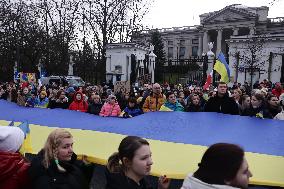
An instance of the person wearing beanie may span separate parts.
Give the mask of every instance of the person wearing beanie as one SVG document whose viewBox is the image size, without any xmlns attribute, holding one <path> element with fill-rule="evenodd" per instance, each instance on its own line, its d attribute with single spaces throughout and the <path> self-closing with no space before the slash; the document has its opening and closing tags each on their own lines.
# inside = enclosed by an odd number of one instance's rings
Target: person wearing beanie
<svg viewBox="0 0 284 189">
<path fill-rule="evenodd" d="M 49 135 L 42 150 L 33 158 L 29 172 L 29 176 L 33 182 L 32 183 L 32 189 L 88 189 L 89 183 L 93 172 L 93 168 L 92 164 L 87 165 L 82 161 L 77 160 L 77 155 L 73 151 L 73 138 L 72 134 L 68 131 L 64 129 L 54 129 Z"/>
<path fill-rule="evenodd" d="M 29 186 L 30 182 L 28 176 L 28 170 L 30 166 L 30 163 L 26 161 L 22 155 L 18 152 L 23 142 L 25 137 L 24 133 L 20 128 L 12 126 L 0 126 L 0 189 L 26 189 L 30 188 Z"/>
<path fill-rule="evenodd" d="M 75 87 L 68 87 L 66 91 L 67 94 L 66 95 L 68 99 L 68 104 L 70 105 L 72 103 L 74 96 L 74 95 L 76 91 L 74 88 Z"/>
<path fill-rule="evenodd" d="M 181 188 L 182 189 L 248 189 L 249 179 L 253 174 L 250 172 L 247 160 L 246 161 L 244 150 L 240 147 L 238 145 L 226 143 L 217 143 L 212 145 L 207 149 L 202 158 L 200 163 L 198 164 L 198 168 L 193 174 L 189 174 L 185 179 Z"/>
</svg>

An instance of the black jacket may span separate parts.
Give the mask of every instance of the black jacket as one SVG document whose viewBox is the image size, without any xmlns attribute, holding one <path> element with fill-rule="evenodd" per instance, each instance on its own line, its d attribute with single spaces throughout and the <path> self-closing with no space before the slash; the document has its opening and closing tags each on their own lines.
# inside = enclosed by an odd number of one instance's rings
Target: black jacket
<svg viewBox="0 0 284 189">
<path fill-rule="evenodd" d="M 62 167 L 67 171 L 63 173 L 59 171 L 56 164 L 54 160 L 51 163 L 48 169 L 45 168 L 42 163 L 43 159 L 43 150 L 32 160 L 31 166 L 29 170 L 29 175 L 32 182 L 32 188 L 35 189 L 88 189 L 89 187 L 88 179 L 90 179 L 89 175 L 87 176 L 86 168 L 83 168 L 83 162 L 77 161 L 77 157 L 74 153 L 70 162 L 59 162 Z"/>
<path fill-rule="evenodd" d="M 273 118 L 272 116 L 268 110 L 268 109 L 263 106 L 262 106 L 258 108 L 254 108 L 251 106 L 248 108 L 243 110 L 242 115 L 245 116 L 255 117 L 266 118 L 272 119 Z"/>
<path fill-rule="evenodd" d="M 55 108 L 68 109 L 69 105 L 69 103 L 67 102 L 63 102 L 59 101 L 61 102 L 56 102 L 55 98 L 54 100 L 50 100 L 49 103 L 48 108 L 53 109 Z"/>
<path fill-rule="evenodd" d="M 106 171 L 106 181 L 107 181 L 105 189 L 153 189 L 153 187 L 147 182 L 145 178 L 144 178 L 140 181 L 140 185 L 139 185 L 134 181 L 130 178 L 126 176 L 122 173 L 110 173 L 107 168 Z"/>
<path fill-rule="evenodd" d="M 200 105 L 195 105 L 190 103 L 189 105 L 185 107 L 185 111 L 188 112 L 203 112 L 204 110 L 204 108 Z"/>
<path fill-rule="evenodd" d="M 95 115 L 99 115 L 101 109 L 103 105 L 102 103 L 97 104 L 93 103 L 91 103 L 90 105 L 89 103 L 88 110 L 87 112 Z"/>
<path fill-rule="evenodd" d="M 239 113 L 238 106 L 234 99 L 229 97 L 227 93 L 222 97 L 219 97 L 217 93 L 216 96 L 209 99 L 205 106 L 205 112 L 215 112 L 227 114 L 238 115 Z"/>
</svg>

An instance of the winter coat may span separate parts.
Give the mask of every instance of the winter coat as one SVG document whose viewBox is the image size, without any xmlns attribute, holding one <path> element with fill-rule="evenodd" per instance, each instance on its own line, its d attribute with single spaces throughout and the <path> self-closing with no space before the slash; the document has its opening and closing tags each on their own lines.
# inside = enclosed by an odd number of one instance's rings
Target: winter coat
<svg viewBox="0 0 284 189">
<path fill-rule="evenodd" d="M 200 105 L 195 105 L 191 103 L 186 107 L 186 111 L 189 112 L 203 112 L 204 110 L 204 108 Z"/>
<path fill-rule="evenodd" d="M 140 185 L 139 185 L 134 181 L 130 178 L 126 176 L 122 173 L 110 173 L 107 169 L 106 171 L 106 185 L 105 189 L 153 189 L 153 187 L 149 184 L 145 178 L 144 177 L 141 181 L 140 179 Z"/>
<path fill-rule="evenodd" d="M 243 116 L 257 117 L 260 118 L 267 118 L 271 119 L 273 118 L 271 114 L 269 113 L 268 109 L 263 106 L 257 108 L 253 108 L 251 105 L 251 107 L 243 110 L 242 115 Z"/>
<path fill-rule="evenodd" d="M 90 103 L 88 106 L 88 111 L 87 112 L 91 114 L 98 115 L 99 115 L 100 112 L 103 105 L 102 103 L 97 103 L 99 104 L 94 103 Z"/>
<path fill-rule="evenodd" d="M 274 119 L 279 120 L 284 120 L 284 110 L 283 110 L 275 116 Z"/>
<path fill-rule="evenodd" d="M 30 97 L 30 94 L 25 95 L 23 94 L 19 94 L 17 98 L 17 104 L 20 106 L 25 106 L 26 104 L 27 99 Z"/>
<path fill-rule="evenodd" d="M 143 114 L 142 110 L 139 108 L 135 106 L 136 107 L 130 108 L 131 107 L 126 107 L 121 114 L 121 116 L 126 118 L 129 117 L 133 117 L 137 116 L 141 114 Z"/>
<path fill-rule="evenodd" d="M 66 101 L 64 103 L 63 100 L 55 99 L 49 101 L 48 108 L 54 109 L 55 108 L 68 109 L 69 105 L 67 96 L 66 98 L 65 96 Z"/>
<path fill-rule="evenodd" d="M 43 108 L 47 108 L 48 106 L 49 100 L 46 96 L 44 99 L 42 99 L 38 97 L 35 99 L 35 107 Z"/>
<path fill-rule="evenodd" d="M 106 117 L 111 116 L 117 117 L 118 116 L 121 114 L 121 110 L 119 105 L 118 104 L 118 103 L 113 104 L 113 105 L 107 102 L 102 106 L 100 113 L 98 114 L 101 116 L 102 116 Z"/>
<path fill-rule="evenodd" d="M 226 94 L 222 97 L 219 97 L 218 94 L 216 96 L 209 99 L 206 104 L 204 109 L 206 113 L 207 112 L 215 112 L 222 113 L 226 114 L 239 115 L 239 111 L 238 106 L 234 99 L 228 96 L 228 94 Z"/>
<path fill-rule="evenodd" d="M 272 89 L 272 94 L 273 94 L 279 98 L 280 95 L 284 93 L 284 89 L 278 89 L 274 88 L 276 89 Z"/>
<path fill-rule="evenodd" d="M 33 107 L 31 108 L 35 107 L 36 103 L 36 98 L 34 97 L 29 97 L 26 102 L 26 107 Z"/>
<path fill-rule="evenodd" d="M 181 188 L 182 189 L 238 189 L 238 188 L 226 185 L 209 184 L 202 181 L 194 177 L 189 174 L 184 180 L 183 184 Z"/>
<path fill-rule="evenodd" d="M 143 112 L 158 111 L 160 110 L 161 106 L 165 103 L 166 99 L 165 95 L 161 94 L 157 95 L 153 94 L 149 96 L 148 96 L 145 101 L 143 105 Z"/>
<path fill-rule="evenodd" d="M 72 156 L 71 161 L 59 161 L 60 166 L 62 166 L 67 172 L 60 172 L 54 160 L 51 160 L 50 165 L 47 169 L 43 166 L 43 158 L 44 152 L 42 149 L 36 156 L 32 161 L 30 170 L 29 171 L 29 175 L 32 181 L 32 189 L 88 189 L 90 174 L 85 171 L 86 169 L 83 168 L 83 163 L 77 160 L 77 157 L 74 153 Z"/>
<path fill-rule="evenodd" d="M 84 101 L 83 95 L 84 94 L 78 91 L 74 94 L 74 99 L 72 103 L 70 104 L 69 109 L 70 110 L 75 110 L 83 112 L 87 112 L 88 108 L 88 103 Z M 78 94 L 81 94 L 81 99 L 78 101 L 76 98 L 77 93 Z"/>
<path fill-rule="evenodd" d="M 274 107 L 270 105 L 268 105 L 268 111 L 272 118 L 274 118 L 277 114 L 281 112 L 281 107 L 280 106 L 276 107 Z"/>
<path fill-rule="evenodd" d="M 31 165 L 24 159 L 20 153 L 4 152 L 0 152 L 0 188 L 3 189 L 30 189 L 29 184 L 30 182 L 28 178 L 28 169 Z"/>
<path fill-rule="evenodd" d="M 160 109 L 160 111 L 184 111 L 184 108 L 177 100 L 175 104 L 173 104 L 167 101 L 167 102 L 162 105 Z"/>
</svg>

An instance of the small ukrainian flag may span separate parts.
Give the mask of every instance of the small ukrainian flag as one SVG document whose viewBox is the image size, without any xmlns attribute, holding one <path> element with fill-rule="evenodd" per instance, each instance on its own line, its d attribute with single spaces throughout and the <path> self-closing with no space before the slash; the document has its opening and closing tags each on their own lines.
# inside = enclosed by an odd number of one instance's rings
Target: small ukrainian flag
<svg viewBox="0 0 284 189">
<path fill-rule="evenodd" d="M 221 76 L 220 82 L 221 81 L 227 83 L 229 83 L 230 79 L 230 70 L 223 53 L 220 53 L 218 56 L 218 57 L 214 66 L 214 70 L 218 72 Z"/>
<path fill-rule="evenodd" d="M 18 127 L 24 132 L 25 136 L 23 143 L 19 151 L 20 153 L 24 155 L 26 153 L 32 153 L 32 149 L 31 140 L 29 124 L 26 122 L 22 122 L 24 123 L 21 123 Z M 14 121 L 13 121 L 8 125 L 10 126 L 14 126 Z"/>
</svg>

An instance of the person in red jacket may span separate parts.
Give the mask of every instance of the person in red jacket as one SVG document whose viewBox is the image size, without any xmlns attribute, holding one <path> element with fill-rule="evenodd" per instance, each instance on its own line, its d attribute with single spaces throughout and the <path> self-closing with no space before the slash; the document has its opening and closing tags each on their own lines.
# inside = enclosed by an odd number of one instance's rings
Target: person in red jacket
<svg viewBox="0 0 284 189">
<path fill-rule="evenodd" d="M 30 163 L 26 161 L 22 155 L 18 152 L 24 140 L 24 132 L 20 128 L 11 126 L 0 126 L 0 189 L 26 189 L 30 188 L 30 182 L 28 178 L 28 170 L 30 166 Z"/>
<path fill-rule="evenodd" d="M 279 98 L 280 95 L 284 93 L 284 91 L 282 87 L 280 82 L 277 82 L 275 85 L 274 89 L 272 90 L 272 94 L 273 94 Z"/>
<path fill-rule="evenodd" d="M 72 103 L 70 104 L 69 109 L 70 110 L 74 110 L 83 112 L 87 112 L 88 108 L 88 104 L 85 100 L 84 102 L 83 95 L 83 93 L 78 91 L 74 94 L 74 99 Z"/>
</svg>

